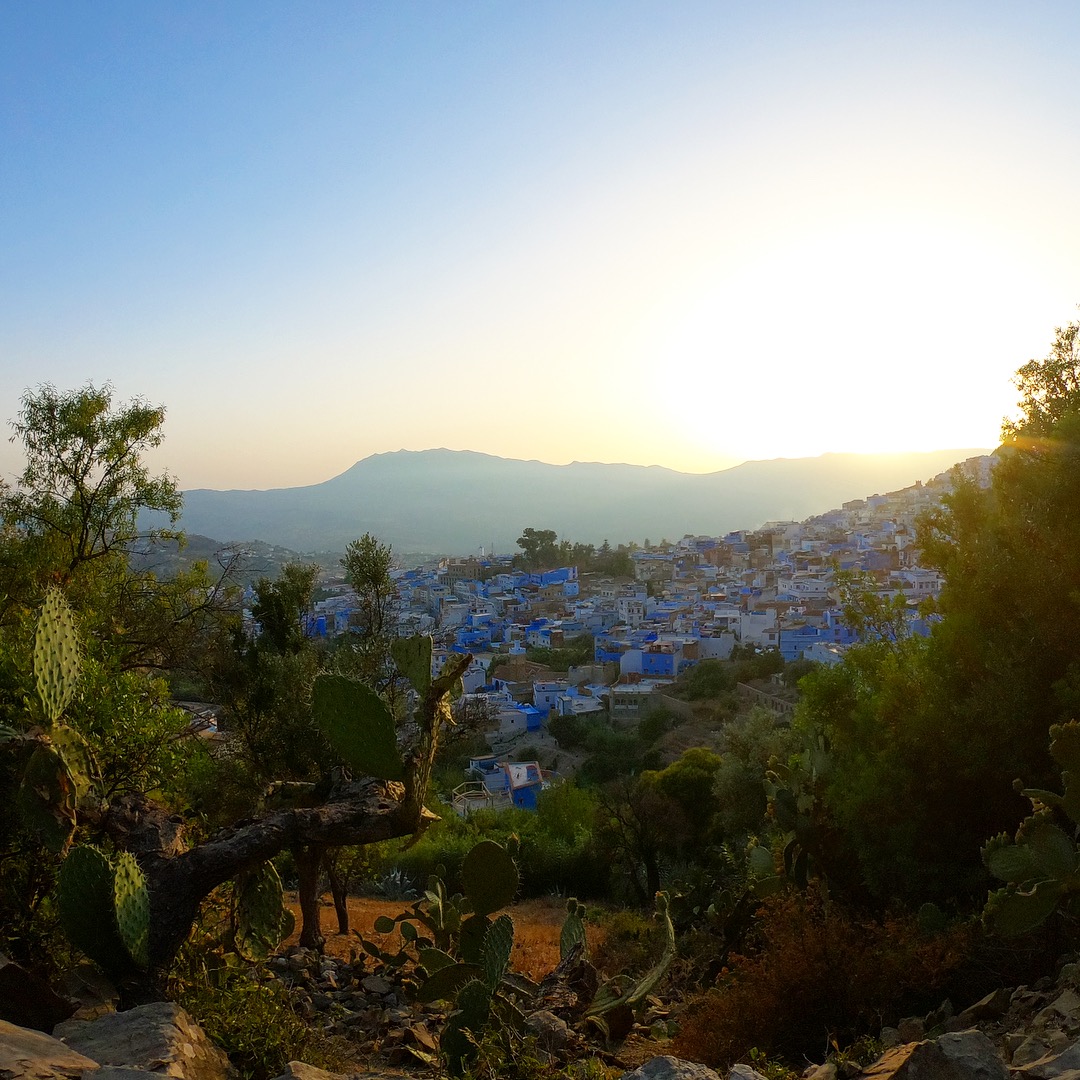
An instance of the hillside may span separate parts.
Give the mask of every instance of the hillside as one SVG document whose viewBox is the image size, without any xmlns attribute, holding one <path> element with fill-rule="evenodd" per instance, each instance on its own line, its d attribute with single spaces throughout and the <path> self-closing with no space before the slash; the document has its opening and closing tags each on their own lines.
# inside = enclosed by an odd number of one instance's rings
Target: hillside
<svg viewBox="0 0 1080 1080">
<path fill-rule="evenodd" d="M 525 526 L 555 529 L 561 537 L 588 542 L 673 538 L 687 533 L 715 535 L 777 519 L 801 519 L 855 498 L 903 487 L 945 471 L 957 462 L 985 451 L 973 449 L 882 455 L 830 454 L 809 458 L 746 462 L 734 468 L 706 474 L 683 473 L 659 467 L 577 462 L 562 466 L 492 456 L 475 452 L 437 449 L 371 455 L 324 483 L 294 488 L 223 491 L 199 488 L 185 492 L 182 525 L 187 531 L 228 541 L 258 540 L 303 551 L 339 550 L 364 531 L 374 533 L 400 551 L 461 554 L 483 547 L 508 552 Z"/>
</svg>

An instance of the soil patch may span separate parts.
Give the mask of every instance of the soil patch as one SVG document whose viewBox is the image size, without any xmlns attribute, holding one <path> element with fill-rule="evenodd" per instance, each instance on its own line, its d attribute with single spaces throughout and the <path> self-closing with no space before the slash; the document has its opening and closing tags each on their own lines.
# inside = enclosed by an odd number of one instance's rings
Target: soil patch
<svg viewBox="0 0 1080 1080">
<path fill-rule="evenodd" d="M 565 915 L 565 901 L 555 898 L 543 898 L 519 902 L 506 909 L 514 922 L 515 931 L 511 965 L 514 970 L 538 981 L 557 965 L 560 957 L 559 938 Z M 383 935 L 374 932 L 374 923 L 381 915 L 393 918 L 409 908 L 412 902 L 358 897 L 349 897 L 350 934 L 337 934 L 337 922 L 332 901 L 327 893 L 320 899 L 320 928 L 326 939 L 325 953 L 347 959 L 354 953 L 359 954 L 363 951 L 358 935 L 376 942 L 382 947 L 396 950 L 402 940 L 397 932 Z M 296 919 L 296 929 L 285 945 L 295 944 L 299 939 L 300 914 L 295 892 L 288 892 L 285 900 Z M 594 952 L 603 942 L 604 933 L 601 927 L 586 925 L 589 950 Z"/>
</svg>

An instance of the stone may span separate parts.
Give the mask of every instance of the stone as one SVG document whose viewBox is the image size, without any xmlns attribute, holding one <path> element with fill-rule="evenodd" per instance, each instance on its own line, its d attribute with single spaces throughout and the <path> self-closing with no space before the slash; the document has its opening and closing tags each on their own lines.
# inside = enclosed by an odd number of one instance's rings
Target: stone
<svg viewBox="0 0 1080 1080">
<path fill-rule="evenodd" d="M 1058 975 L 1057 982 L 1058 987 L 1065 987 L 1069 986 L 1074 987 L 1080 985 L 1080 964 L 1074 962 L 1070 962 L 1063 965 Z"/>
<path fill-rule="evenodd" d="M 235 1073 L 227 1057 L 183 1009 L 172 1002 L 156 1002 L 123 1012 L 104 1015 L 93 1021 L 69 1020 L 57 1026 L 53 1033 L 73 1048 L 103 1065 L 142 1068 L 159 1075 L 175 1077 L 179 1080 L 231 1080 Z"/>
<path fill-rule="evenodd" d="M 1017 1067 L 1014 1062 L 1011 1072 L 1015 1080 L 1055 1080 L 1066 1072 L 1080 1070 L 1080 1042 L 1073 1042 L 1061 1051 L 1054 1050 L 1039 1058 Z"/>
<path fill-rule="evenodd" d="M 1008 1080 L 1008 1072 L 993 1043 L 984 1033 L 974 1030 L 967 1030 L 959 1032 L 944 1034 L 935 1041 L 937 1046 L 951 1063 L 963 1069 L 966 1074 L 979 1080 Z"/>
<path fill-rule="evenodd" d="M 49 1033 L 57 1023 L 70 1017 L 76 1011 L 76 1004 L 56 993 L 47 982 L 14 962 L 0 962 L 0 1018 L 20 1027 L 29 1028 Z"/>
<path fill-rule="evenodd" d="M 372 975 L 362 979 L 361 986 L 366 992 L 382 996 L 389 994 L 392 990 L 391 984 L 386 980 L 378 976 Z"/>
<path fill-rule="evenodd" d="M 802 1077 L 806 1080 L 836 1080 L 837 1076 L 837 1067 L 835 1063 L 830 1061 L 819 1065 L 812 1066 L 803 1072 Z"/>
<path fill-rule="evenodd" d="M 728 1076 L 728 1080 L 766 1080 L 761 1074 L 745 1063 L 740 1063 L 733 1066 L 729 1071 Z"/>
<path fill-rule="evenodd" d="M 0 1076 L 8 1080 L 79 1080 L 83 1073 L 98 1070 L 98 1062 L 74 1050 L 59 1040 L 42 1032 L 21 1027 L 0 1019 Z"/>
<path fill-rule="evenodd" d="M 891 1026 L 883 1026 L 880 1032 L 879 1041 L 884 1049 L 890 1049 L 900 1045 L 902 1041 L 898 1029 Z"/>
<path fill-rule="evenodd" d="M 299 1061 L 290 1061 L 286 1066 L 284 1072 L 273 1080 L 344 1080 L 344 1075 L 323 1070 Z"/>
<path fill-rule="evenodd" d="M 965 1027 L 969 1027 L 979 1022 L 997 1019 L 1004 1015 L 1009 1007 L 1012 992 L 1006 988 L 999 988 L 960 1012 L 957 1018 Z"/>
<path fill-rule="evenodd" d="M 566 1022 L 556 1015 L 546 1010 L 540 1010 L 529 1015 L 526 1020 L 527 1027 L 536 1037 L 540 1047 L 549 1053 L 557 1054 L 566 1048 L 570 1040 L 570 1031 Z"/>
<path fill-rule="evenodd" d="M 1006 1047 L 1011 1046 L 1013 1042 L 1017 1041 L 1018 1045 L 1013 1046 L 1010 1061 L 1012 1068 L 1016 1069 L 1043 1058 L 1051 1053 L 1051 1047 L 1046 1038 L 1021 1032 L 1006 1036 Z"/>
<path fill-rule="evenodd" d="M 897 1025 L 900 1038 L 900 1042 L 904 1044 L 918 1042 L 925 1038 L 925 1023 L 921 1017 L 908 1017 L 900 1020 Z"/>
<path fill-rule="evenodd" d="M 720 1076 L 713 1070 L 703 1065 L 664 1055 L 652 1059 L 630 1072 L 624 1073 L 618 1080 L 720 1080 Z"/>
<path fill-rule="evenodd" d="M 978 1080 L 977 1074 L 969 1072 L 961 1065 L 949 1059 L 936 1042 L 922 1041 L 906 1044 L 888 1051 L 876 1062 L 865 1069 L 863 1073 L 864 1080 L 937 1080 Z"/>
<path fill-rule="evenodd" d="M 1080 1022 L 1080 997 L 1074 989 L 1067 988 L 1035 1016 L 1033 1023 L 1036 1027 L 1065 1023 L 1071 1025 L 1075 1025 Z"/>
</svg>

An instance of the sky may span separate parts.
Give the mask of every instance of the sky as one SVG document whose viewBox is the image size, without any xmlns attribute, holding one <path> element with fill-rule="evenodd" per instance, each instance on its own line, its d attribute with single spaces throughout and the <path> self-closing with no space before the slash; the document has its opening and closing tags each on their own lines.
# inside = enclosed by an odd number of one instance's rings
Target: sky
<svg viewBox="0 0 1080 1080">
<path fill-rule="evenodd" d="M 166 406 L 165 441 L 152 460 L 185 487 L 266 488 L 323 482 L 371 453 L 444 447 L 553 462 L 629 462 L 703 473 L 758 458 L 996 446 L 1002 418 L 1015 412 L 1014 370 L 1048 351 L 1055 327 L 1075 318 L 1080 297 L 1080 81 L 1074 76 L 1080 9 L 1075 3 L 726 2 L 605 0 L 449 2 L 75 0 L 0 6 L 0 420 L 12 419 L 27 388 L 112 383 L 118 403 L 135 397 Z M 0 476 L 19 468 L 18 447 L 0 440 Z"/>
</svg>

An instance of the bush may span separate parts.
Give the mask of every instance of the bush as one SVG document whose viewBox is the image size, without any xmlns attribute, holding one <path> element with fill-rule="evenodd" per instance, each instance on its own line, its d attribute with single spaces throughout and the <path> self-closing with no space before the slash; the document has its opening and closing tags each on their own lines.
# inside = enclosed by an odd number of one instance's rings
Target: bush
<svg viewBox="0 0 1080 1080">
<path fill-rule="evenodd" d="M 691 1005 L 674 1046 L 675 1054 L 719 1068 L 744 1059 L 753 1047 L 786 1057 L 791 1062 L 819 1059 L 830 1041 L 844 1046 L 864 1034 L 876 1034 L 883 1022 L 894 1022 L 901 1016 L 927 1010 L 940 1002 L 943 990 L 968 953 L 972 931 L 964 926 L 933 936 L 921 933 L 914 916 L 890 917 L 877 922 L 864 921 L 812 894 L 785 894 L 769 899 L 761 909 L 756 937 L 760 946 L 754 955 L 733 956 L 717 987 Z"/>
</svg>

